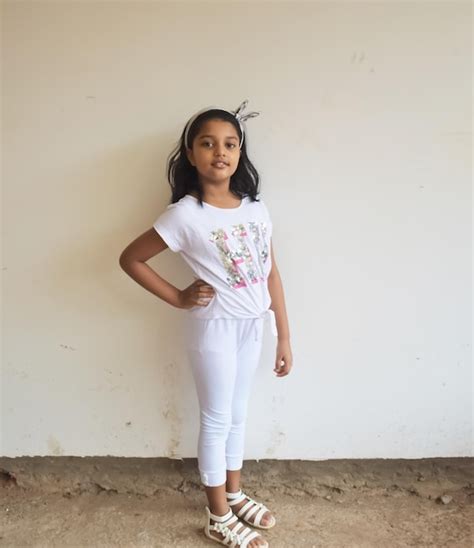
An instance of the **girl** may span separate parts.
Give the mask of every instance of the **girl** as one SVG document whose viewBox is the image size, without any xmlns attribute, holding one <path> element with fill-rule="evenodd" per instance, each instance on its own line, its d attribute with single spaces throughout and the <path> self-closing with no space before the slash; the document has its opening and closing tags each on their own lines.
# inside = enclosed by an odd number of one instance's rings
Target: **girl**
<svg viewBox="0 0 474 548">
<path fill-rule="evenodd" d="M 241 523 L 268 530 L 276 524 L 275 518 L 267 507 L 244 493 L 239 486 L 243 459 L 246 413 L 251 384 L 261 354 L 264 320 L 270 319 L 273 334 L 278 337 L 274 372 L 278 378 L 288 375 L 292 367 L 292 356 L 284 294 L 271 243 L 272 223 L 268 210 L 259 194 L 259 175 L 247 156 L 244 121 L 260 114 L 255 112 L 242 115 L 248 101 L 244 101 L 235 112 L 212 106 L 197 112 L 186 124 L 177 147 L 168 159 L 167 174 L 172 190 L 172 201 L 148 230 L 127 246 L 120 256 L 120 266 L 140 285 L 171 305 L 187 311 L 184 324 L 186 350 L 197 391 L 200 410 L 200 428 L 198 444 L 198 461 L 200 477 L 205 487 L 208 501 L 204 531 L 207 537 L 224 545 L 253 548 L 269 546 L 262 535 Z M 154 272 L 145 262 L 168 247 L 181 255 L 195 274 L 196 280 L 182 291 Z"/>
</svg>

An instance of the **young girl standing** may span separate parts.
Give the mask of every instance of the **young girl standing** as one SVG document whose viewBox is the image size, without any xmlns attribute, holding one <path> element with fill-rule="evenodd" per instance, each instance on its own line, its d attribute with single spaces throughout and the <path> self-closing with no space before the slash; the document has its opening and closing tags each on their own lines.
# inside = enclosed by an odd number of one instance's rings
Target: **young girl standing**
<svg viewBox="0 0 474 548">
<path fill-rule="evenodd" d="M 267 208 L 259 194 L 259 175 L 247 156 L 245 120 L 257 116 L 259 112 L 243 113 L 248 101 L 244 101 L 235 111 L 209 106 L 195 113 L 186 124 L 179 143 L 168 159 L 167 174 L 172 190 L 172 201 L 148 230 L 127 246 L 120 256 L 120 266 L 140 285 L 171 305 L 187 311 L 184 324 L 186 351 L 196 387 L 200 410 L 200 429 L 198 443 L 198 461 L 200 477 L 207 495 L 205 535 L 224 545 L 252 548 L 269 546 L 262 535 L 246 526 L 268 530 L 276 524 L 275 518 L 267 507 L 244 493 L 239 486 L 243 461 L 246 415 L 252 380 L 261 354 L 264 323 L 267 318 L 277 341 L 274 373 L 278 378 L 287 375 L 292 367 L 292 355 L 284 294 L 272 247 L 272 222 Z M 168 248 L 180 254 L 195 274 L 196 281 L 181 291 L 164 279 L 146 264 L 147 260 Z"/>
</svg>

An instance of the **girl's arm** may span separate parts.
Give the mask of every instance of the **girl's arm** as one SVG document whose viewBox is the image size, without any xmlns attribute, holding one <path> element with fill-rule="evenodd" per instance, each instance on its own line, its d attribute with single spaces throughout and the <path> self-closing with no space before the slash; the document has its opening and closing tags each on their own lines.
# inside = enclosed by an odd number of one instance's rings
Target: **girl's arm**
<svg viewBox="0 0 474 548">
<path fill-rule="evenodd" d="M 288 341 L 289 343 L 290 338 L 288 321 L 282 283 L 278 268 L 275 260 L 272 242 L 271 243 L 271 249 L 272 267 L 268 279 L 268 287 L 272 301 L 270 308 L 274 311 L 277 327 L 279 341 Z"/>
<path fill-rule="evenodd" d="M 181 299 L 181 291 L 159 275 L 145 262 L 149 259 L 165 250 L 168 246 L 154 228 L 150 228 L 127 246 L 121 254 L 119 259 L 119 263 L 122 269 L 132 278 L 143 287 L 169 304 L 178 308 L 182 308 Z"/>
<path fill-rule="evenodd" d="M 145 262 L 168 248 L 167 244 L 154 228 L 152 227 L 129 244 L 120 255 L 119 264 L 124 271 L 139 284 L 147 290 L 169 304 L 181 309 L 187 309 L 197 306 L 207 306 L 215 294 L 215 289 L 201 279 L 196 279 L 193 283 L 183 290 L 177 288 L 162 277 Z"/>
</svg>

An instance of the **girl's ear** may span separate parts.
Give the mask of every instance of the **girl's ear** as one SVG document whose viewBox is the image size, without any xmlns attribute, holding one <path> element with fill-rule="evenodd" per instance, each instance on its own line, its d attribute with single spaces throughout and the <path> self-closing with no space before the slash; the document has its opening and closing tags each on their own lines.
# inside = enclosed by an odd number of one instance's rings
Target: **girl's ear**
<svg viewBox="0 0 474 548">
<path fill-rule="evenodd" d="M 193 158 L 193 153 L 192 149 L 190 149 L 186 147 L 186 154 L 188 159 L 192 166 L 193 165 L 194 167 Z"/>
</svg>

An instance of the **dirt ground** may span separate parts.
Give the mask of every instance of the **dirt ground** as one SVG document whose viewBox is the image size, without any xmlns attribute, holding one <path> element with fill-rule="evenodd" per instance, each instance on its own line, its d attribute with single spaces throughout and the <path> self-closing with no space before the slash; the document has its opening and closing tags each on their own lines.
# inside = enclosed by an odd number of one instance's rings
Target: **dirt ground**
<svg viewBox="0 0 474 548">
<path fill-rule="evenodd" d="M 249 495 L 266 504 L 277 518 L 277 525 L 269 531 L 261 531 L 272 548 L 300 547 L 431 547 L 474 547 L 472 528 L 474 521 L 474 460 L 467 458 L 414 459 L 397 459 L 302 461 L 245 461 L 242 477 L 242 487 Z M 196 460 L 54 457 L 23 457 L 14 459 L 0 458 L 1 488 L 0 546 L 19 547 L 27 546 L 128 547 L 200 547 L 220 545 L 204 537 L 204 507 L 207 502 L 205 491 L 199 480 Z"/>
</svg>

